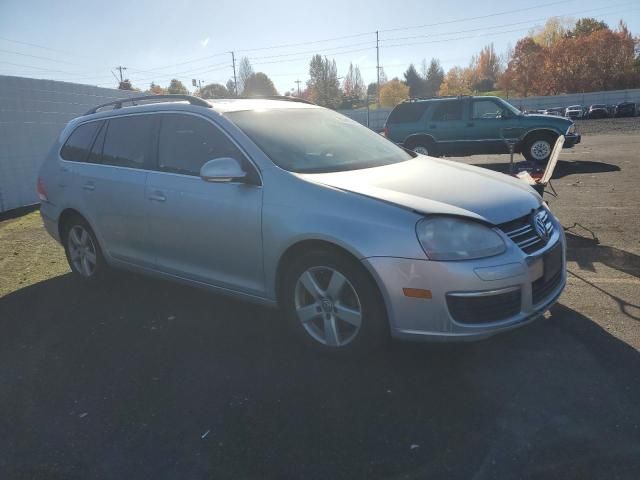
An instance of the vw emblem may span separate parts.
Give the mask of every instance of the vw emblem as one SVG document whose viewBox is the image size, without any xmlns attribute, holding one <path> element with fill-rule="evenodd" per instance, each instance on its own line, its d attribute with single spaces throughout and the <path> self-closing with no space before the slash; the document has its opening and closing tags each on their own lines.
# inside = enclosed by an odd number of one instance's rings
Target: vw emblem
<svg viewBox="0 0 640 480">
<path fill-rule="evenodd" d="M 544 220 L 543 221 L 544 212 L 538 212 L 533 219 L 533 227 L 539 237 L 545 242 L 547 242 L 549 238 Z"/>
</svg>

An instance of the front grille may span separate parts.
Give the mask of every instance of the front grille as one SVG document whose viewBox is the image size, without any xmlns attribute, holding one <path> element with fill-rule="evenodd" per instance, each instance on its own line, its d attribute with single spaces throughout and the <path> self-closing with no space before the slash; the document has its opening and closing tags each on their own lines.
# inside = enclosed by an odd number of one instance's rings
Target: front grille
<svg viewBox="0 0 640 480">
<path fill-rule="evenodd" d="M 497 226 L 528 255 L 542 248 L 547 244 L 548 240 L 542 239 L 535 231 L 532 220 L 539 211 L 543 212 L 542 219 L 544 223 L 548 238 L 551 237 L 554 228 L 546 209 L 541 209 L 532 214 L 526 215 L 514 220 Z"/>
<path fill-rule="evenodd" d="M 558 243 L 543 255 L 543 276 L 532 283 L 532 303 L 535 305 L 545 300 L 558 286 L 561 281 L 563 272 L 562 265 L 562 245 Z"/>
<path fill-rule="evenodd" d="M 516 315 L 521 311 L 521 291 L 519 288 L 511 291 L 489 295 L 469 296 L 465 295 L 447 294 L 447 304 L 449 312 L 453 319 L 460 323 L 471 324 L 478 324 L 489 323 L 506 319 Z"/>
</svg>

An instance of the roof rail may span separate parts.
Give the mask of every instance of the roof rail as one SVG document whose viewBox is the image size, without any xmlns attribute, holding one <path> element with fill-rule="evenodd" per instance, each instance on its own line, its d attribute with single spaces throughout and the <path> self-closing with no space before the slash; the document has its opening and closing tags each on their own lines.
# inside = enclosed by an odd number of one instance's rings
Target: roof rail
<svg viewBox="0 0 640 480">
<path fill-rule="evenodd" d="M 309 101 L 299 97 L 286 96 L 276 95 L 263 95 L 265 96 L 243 97 L 237 97 L 235 98 L 248 99 L 258 99 L 279 100 L 293 102 L 309 104 L 314 105 L 313 103 Z"/>
<path fill-rule="evenodd" d="M 469 95 L 447 95 L 445 96 L 441 96 L 419 97 L 411 97 L 403 101 L 403 103 L 409 103 L 427 100 L 436 99 L 459 98 L 469 98 L 473 96 Z"/>
<path fill-rule="evenodd" d="M 161 101 L 187 101 L 192 105 L 196 105 L 211 108 L 211 105 L 203 99 L 189 95 L 175 94 L 168 94 L 164 95 L 149 95 L 125 98 L 99 105 L 87 111 L 84 115 L 92 114 L 105 107 L 112 106 L 114 110 L 122 108 L 124 103 L 131 103 L 136 106 L 136 102 L 157 103 L 161 103 Z"/>
</svg>

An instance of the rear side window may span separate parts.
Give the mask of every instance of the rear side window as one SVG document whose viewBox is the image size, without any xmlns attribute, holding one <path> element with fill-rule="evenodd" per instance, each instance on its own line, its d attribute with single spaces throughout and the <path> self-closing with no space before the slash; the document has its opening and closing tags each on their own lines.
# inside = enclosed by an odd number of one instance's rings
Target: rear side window
<svg viewBox="0 0 640 480">
<path fill-rule="evenodd" d="M 64 160 L 80 162 L 86 161 L 92 142 L 100 124 L 100 122 L 91 122 L 78 126 L 73 132 L 65 143 L 60 154 Z"/>
<path fill-rule="evenodd" d="M 440 102 L 435 106 L 433 111 L 431 121 L 449 121 L 462 120 L 463 108 L 463 102 L 459 101 L 443 101 L 445 102 Z"/>
<path fill-rule="evenodd" d="M 398 105 L 390 114 L 387 121 L 388 124 L 401 123 L 410 123 L 419 121 L 428 106 L 428 102 L 412 102 L 410 103 L 403 103 Z"/>
<path fill-rule="evenodd" d="M 148 169 L 152 167 L 152 154 L 158 115 L 137 115 L 110 119 L 106 128 L 106 136 L 102 153 L 101 163 L 110 165 L 133 168 L 141 168 Z"/>
<path fill-rule="evenodd" d="M 162 118 L 159 141 L 158 162 L 159 169 L 167 172 L 199 176 L 201 168 L 207 161 L 222 157 L 231 157 L 243 162 L 243 156 L 231 141 L 216 127 L 209 122 L 196 116 L 179 114 L 164 114 Z"/>
</svg>

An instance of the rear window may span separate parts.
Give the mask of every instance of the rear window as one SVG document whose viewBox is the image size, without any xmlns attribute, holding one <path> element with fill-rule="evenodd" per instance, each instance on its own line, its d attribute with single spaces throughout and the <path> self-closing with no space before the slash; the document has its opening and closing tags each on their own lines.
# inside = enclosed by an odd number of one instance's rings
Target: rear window
<svg viewBox="0 0 640 480">
<path fill-rule="evenodd" d="M 399 123 L 418 122 L 428 107 L 428 102 L 414 102 L 412 103 L 402 103 L 395 107 L 390 114 L 387 121 L 388 124 Z"/>
<path fill-rule="evenodd" d="M 86 161 L 87 157 L 100 122 L 92 122 L 78 126 L 73 132 L 65 143 L 60 154 L 64 160 L 80 162 Z"/>
</svg>

